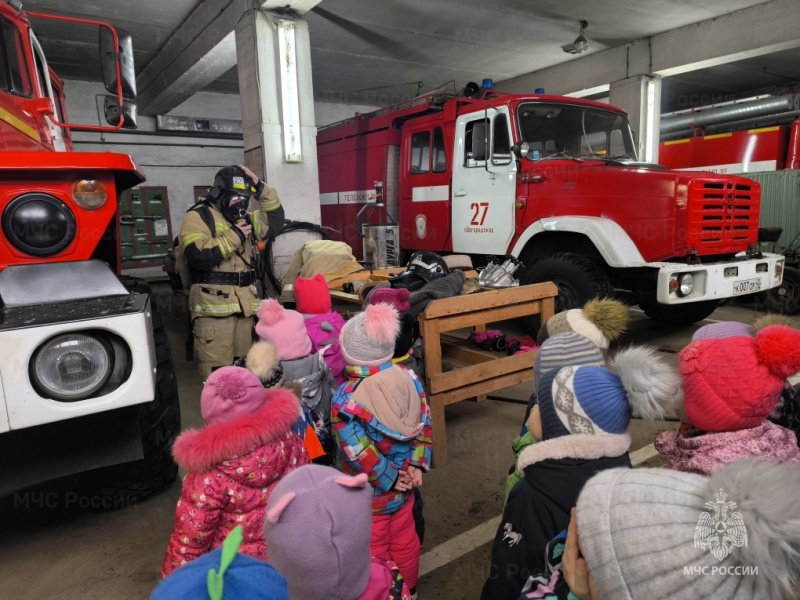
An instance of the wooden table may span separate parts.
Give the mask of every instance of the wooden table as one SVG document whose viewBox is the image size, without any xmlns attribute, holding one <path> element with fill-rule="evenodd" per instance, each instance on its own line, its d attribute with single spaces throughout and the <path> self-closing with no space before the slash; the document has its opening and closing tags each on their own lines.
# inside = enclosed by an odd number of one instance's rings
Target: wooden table
<svg viewBox="0 0 800 600">
<path fill-rule="evenodd" d="M 558 287 L 549 282 L 499 290 L 483 291 L 469 295 L 433 300 L 418 317 L 423 344 L 427 395 L 431 411 L 434 466 L 442 466 L 448 461 L 445 412 L 445 406 L 471 398 L 483 399 L 487 393 L 533 379 L 532 369 L 536 352 L 500 357 L 460 344 L 453 336 L 441 335 L 458 329 L 471 328 L 476 331 L 485 331 L 486 324 L 540 313 L 543 323 L 554 314 L 554 303 Z M 469 365 L 443 373 L 442 358 L 448 358 Z"/>
</svg>

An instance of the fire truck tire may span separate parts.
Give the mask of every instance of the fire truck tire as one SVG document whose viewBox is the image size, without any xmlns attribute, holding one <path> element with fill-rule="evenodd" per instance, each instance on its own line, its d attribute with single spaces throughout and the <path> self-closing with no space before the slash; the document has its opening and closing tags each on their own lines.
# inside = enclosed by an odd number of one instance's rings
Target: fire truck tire
<svg viewBox="0 0 800 600">
<path fill-rule="evenodd" d="M 554 304 L 556 312 L 582 307 L 589 299 L 596 297 L 614 297 L 614 290 L 609 278 L 594 260 L 581 254 L 563 252 L 545 256 L 537 261 L 527 260 L 523 255 L 522 262 L 527 266 L 520 278 L 521 285 L 551 281 L 557 285 L 559 292 Z M 530 335 L 536 337 L 542 322 L 538 314 L 523 318 L 523 325 Z"/>
<path fill-rule="evenodd" d="M 174 482 L 178 473 L 178 468 L 171 455 L 171 449 L 175 438 L 180 431 L 180 409 L 177 383 L 167 334 L 154 296 L 148 284 L 139 279 L 124 277 L 120 281 L 132 292 L 147 293 L 151 301 L 151 315 L 157 364 L 155 387 L 155 398 L 152 402 L 140 405 L 139 413 L 144 459 L 98 470 L 90 473 L 94 493 L 106 500 L 100 504 L 104 508 L 122 508 L 129 507 Z"/>
<path fill-rule="evenodd" d="M 790 315 L 797 314 L 800 310 L 800 270 L 790 267 L 785 267 L 783 275 L 783 280 L 781 285 L 762 294 L 768 312 Z"/>
<path fill-rule="evenodd" d="M 709 317 L 716 309 L 719 305 L 719 302 L 714 300 L 697 302 L 681 305 L 670 306 L 659 304 L 654 298 L 640 302 L 640 307 L 648 317 L 655 321 L 666 324 L 673 325 L 687 325 L 695 323 Z"/>
</svg>

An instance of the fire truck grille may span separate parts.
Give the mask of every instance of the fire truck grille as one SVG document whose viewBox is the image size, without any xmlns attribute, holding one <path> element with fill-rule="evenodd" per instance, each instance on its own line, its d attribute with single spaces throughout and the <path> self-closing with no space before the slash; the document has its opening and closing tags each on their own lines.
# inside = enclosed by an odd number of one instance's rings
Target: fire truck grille
<svg viewBox="0 0 800 600">
<path fill-rule="evenodd" d="M 689 246 L 697 250 L 698 254 L 718 254 L 745 250 L 757 241 L 760 200 L 760 193 L 754 184 L 743 183 L 738 179 L 696 180 L 689 185 L 688 206 L 689 221 L 688 226 Z"/>
</svg>

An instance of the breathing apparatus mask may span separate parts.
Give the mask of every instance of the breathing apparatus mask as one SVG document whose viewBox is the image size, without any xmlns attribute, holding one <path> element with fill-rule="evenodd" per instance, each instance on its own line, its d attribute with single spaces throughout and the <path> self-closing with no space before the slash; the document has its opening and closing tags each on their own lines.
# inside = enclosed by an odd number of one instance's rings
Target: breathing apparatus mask
<svg viewBox="0 0 800 600">
<path fill-rule="evenodd" d="M 257 192 L 254 182 L 238 167 L 232 166 L 221 169 L 216 175 L 208 196 L 210 201 L 216 206 L 231 223 L 236 223 L 243 220 L 249 222 L 248 209 L 251 195 Z"/>
</svg>

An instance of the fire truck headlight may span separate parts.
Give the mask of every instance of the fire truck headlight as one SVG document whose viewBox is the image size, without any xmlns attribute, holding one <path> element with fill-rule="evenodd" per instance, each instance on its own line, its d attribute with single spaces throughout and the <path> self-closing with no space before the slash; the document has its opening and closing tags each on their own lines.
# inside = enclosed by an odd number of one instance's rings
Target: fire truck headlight
<svg viewBox="0 0 800 600">
<path fill-rule="evenodd" d="M 22 195 L 12 200 L 2 212 L 2 230 L 5 237 L 14 248 L 32 256 L 43 257 L 55 255 L 71 244 L 74 239 L 76 231 L 76 220 L 70 207 L 54 196 L 38 192 L 30 192 Z"/>
<path fill-rule="evenodd" d="M 109 378 L 113 369 L 113 351 L 108 343 L 94 336 L 76 333 L 70 333 L 52 338 L 37 350 L 32 361 L 31 375 L 36 388 L 43 396 L 62 401 L 75 401 L 87 398 L 102 388 Z"/>
<path fill-rule="evenodd" d="M 105 203 L 108 197 L 106 189 L 102 182 L 95 180 L 80 180 L 75 183 L 72 190 L 72 196 L 75 202 L 81 207 L 88 210 L 95 210 L 101 208 Z"/>
<path fill-rule="evenodd" d="M 677 293 L 680 297 L 684 297 L 690 295 L 693 289 L 693 275 L 690 273 L 679 275 L 678 280 L 679 285 Z"/>
</svg>

